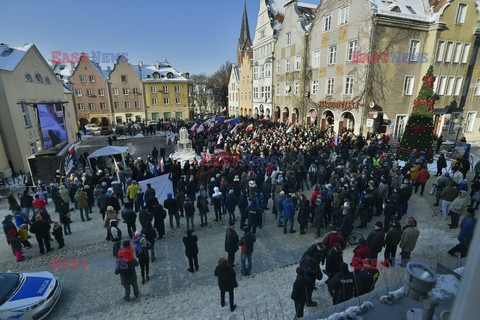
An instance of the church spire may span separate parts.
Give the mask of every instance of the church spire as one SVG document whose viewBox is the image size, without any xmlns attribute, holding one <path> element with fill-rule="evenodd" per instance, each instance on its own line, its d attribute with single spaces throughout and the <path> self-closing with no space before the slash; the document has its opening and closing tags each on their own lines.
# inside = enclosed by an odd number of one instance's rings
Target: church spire
<svg viewBox="0 0 480 320">
<path fill-rule="evenodd" d="M 238 46 L 237 51 L 238 57 L 237 61 L 239 66 L 241 63 L 241 57 L 244 51 L 250 51 L 251 49 L 251 41 L 249 27 L 247 11 L 246 0 L 244 3 L 244 7 L 242 20 L 241 31 L 240 36 L 238 40 Z"/>
</svg>

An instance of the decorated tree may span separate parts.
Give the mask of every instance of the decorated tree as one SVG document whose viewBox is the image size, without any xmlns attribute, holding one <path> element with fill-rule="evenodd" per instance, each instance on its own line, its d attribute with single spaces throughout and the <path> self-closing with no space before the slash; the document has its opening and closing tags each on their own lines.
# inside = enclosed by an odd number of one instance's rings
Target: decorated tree
<svg viewBox="0 0 480 320">
<path fill-rule="evenodd" d="M 400 160 L 407 160 L 414 150 L 416 150 L 416 155 L 419 156 L 423 155 L 430 163 L 433 158 L 433 133 L 434 129 L 433 124 L 433 111 L 435 103 L 433 86 L 436 78 L 433 75 L 433 66 L 430 66 L 426 75 L 422 78 L 423 83 L 417 98 L 414 102 L 413 110 L 408 120 L 408 122 L 399 147 L 397 151 Z"/>
</svg>

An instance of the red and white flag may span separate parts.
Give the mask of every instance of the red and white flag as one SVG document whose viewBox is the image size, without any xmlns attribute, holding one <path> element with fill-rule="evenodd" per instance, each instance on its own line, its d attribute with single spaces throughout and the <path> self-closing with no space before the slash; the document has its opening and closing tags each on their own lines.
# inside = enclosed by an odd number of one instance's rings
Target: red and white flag
<svg viewBox="0 0 480 320">
<path fill-rule="evenodd" d="M 160 168 L 160 173 L 163 174 L 164 172 L 164 158 L 162 155 L 159 166 Z"/>
<path fill-rule="evenodd" d="M 217 141 L 217 145 L 220 145 L 223 140 L 223 137 L 221 133 L 220 133 Z"/>
<path fill-rule="evenodd" d="M 237 126 L 239 125 L 235 125 L 234 128 L 229 132 L 233 135 L 235 135 L 237 133 L 237 129 L 238 127 Z"/>
<path fill-rule="evenodd" d="M 223 112 L 227 112 L 227 107 L 224 107 L 222 111 Z"/>
<path fill-rule="evenodd" d="M 255 131 L 253 137 L 253 141 L 256 141 L 259 137 L 259 135 L 257 131 Z"/>
<path fill-rule="evenodd" d="M 190 128 L 191 132 L 195 132 L 198 126 L 198 124 L 196 123 Z"/>
<path fill-rule="evenodd" d="M 286 131 L 287 134 L 291 132 L 293 129 L 293 124 L 291 124 Z"/>
<path fill-rule="evenodd" d="M 250 124 L 250 125 L 246 127 L 246 132 L 253 131 L 254 129 L 254 128 L 253 124 Z"/>
<path fill-rule="evenodd" d="M 204 129 L 204 124 L 201 124 L 196 130 L 197 133 L 202 132 Z"/>
</svg>

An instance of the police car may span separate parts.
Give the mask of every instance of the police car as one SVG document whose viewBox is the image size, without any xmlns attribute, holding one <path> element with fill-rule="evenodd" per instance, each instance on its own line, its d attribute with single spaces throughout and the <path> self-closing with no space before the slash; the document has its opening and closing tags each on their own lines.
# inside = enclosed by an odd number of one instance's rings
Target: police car
<svg viewBox="0 0 480 320">
<path fill-rule="evenodd" d="M 13 319 L 32 319 L 34 320 L 43 319 L 49 314 L 60 297 L 61 291 L 61 286 L 58 279 L 48 272 L 34 272 L 32 273 L 0 273 L 0 320 Z"/>
</svg>

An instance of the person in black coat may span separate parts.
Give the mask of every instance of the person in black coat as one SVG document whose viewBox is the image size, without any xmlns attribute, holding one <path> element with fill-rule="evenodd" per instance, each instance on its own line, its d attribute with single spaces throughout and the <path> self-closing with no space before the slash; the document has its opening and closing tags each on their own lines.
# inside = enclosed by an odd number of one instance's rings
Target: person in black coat
<svg viewBox="0 0 480 320">
<path fill-rule="evenodd" d="M 193 229 L 194 227 L 194 217 L 195 209 L 193 201 L 190 197 L 186 196 L 188 197 L 185 198 L 184 207 L 186 218 L 187 229 Z M 190 228 L 190 224 L 191 224 L 191 228 Z"/>
<path fill-rule="evenodd" d="M 228 263 L 233 267 L 235 266 L 234 262 L 235 258 L 235 254 L 238 249 L 239 237 L 237 233 L 234 228 L 235 228 L 235 222 L 231 221 L 230 220 L 229 226 L 226 231 L 225 244 L 225 250 L 228 254 Z"/>
<path fill-rule="evenodd" d="M 297 277 L 293 285 L 292 293 L 291 294 L 291 298 L 294 302 L 295 306 L 296 318 L 300 318 L 303 317 L 305 303 L 307 302 L 307 294 L 309 283 L 304 274 L 303 268 L 297 267 L 296 271 Z"/>
<path fill-rule="evenodd" d="M 192 273 L 199 270 L 198 259 L 198 252 L 199 252 L 197 243 L 199 238 L 195 235 L 193 235 L 193 230 L 189 229 L 188 231 L 187 229 L 187 236 L 183 237 L 183 241 L 185 248 L 185 254 L 188 259 L 189 263 L 189 267 L 187 270 Z M 195 269 L 194 271 L 194 267 L 195 265 Z"/>
<path fill-rule="evenodd" d="M 395 259 L 396 255 L 397 247 L 401 240 L 402 232 L 401 225 L 399 221 L 396 220 L 391 223 L 391 227 L 386 235 L 384 243 L 385 247 L 384 255 L 385 261 L 385 265 L 388 267 L 391 263 L 391 265 L 395 266 Z"/>
<path fill-rule="evenodd" d="M 136 230 L 136 220 L 137 216 L 135 212 L 131 209 L 131 204 L 127 202 L 124 206 L 124 209 L 121 210 L 121 215 L 124 221 L 127 225 L 127 229 L 130 239 L 133 235 Z"/>
<path fill-rule="evenodd" d="M 375 223 L 375 230 L 370 233 L 367 238 L 367 244 L 371 251 L 371 258 L 373 259 L 377 259 L 378 255 L 378 254 L 382 249 L 384 245 L 385 232 L 384 231 L 382 222 L 379 221 Z"/>
<path fill-rule="evenodd" d="M 236 274 L 233 268 L 226 259 L 222 257 L 218 260 L 218 265 L 215 270 L 214 275 L 218 277 L 218 285 L 220 290 L 221 306 L 224 307 L 225 305 L 225 293 L 228 292 L 229 294 L 230 309 L 232 312 L 236 309 L 236 305 L 234 303 L 234 288 L 239 287 L 236 278 Z"/>
<path fill-rule="evenodd" d="M 345 202 L 345 203 L 342 210 L 342 215 L 337 224 L 339 232 L 344 239 L 348 239 L 346 238 L 351 234 L 353 221 L 352 217 L 350 213 L 350 208 L 348 202 Z"/>
<path fill-rule="evenodd" d="M 372 265 L 371 261 L 369 259 L 365 259 L 362 264 L 362 268 L 356 269 L 354 271 L 355 284 L 356 284 L 355 296 L 359 296 L 365 294 L 374 290 L 375 283 L 376 283 L 379 277 L 379 272 L 376 265 Z"/>
<path fill-rule="evenodd" d="M 47 221 L 43 220 L 41 216 L 37 214 L 36 219 L 37 220 L 31 224 L 30 228 L 30 232 L 35 234 L 37 242 L 38 242 L 41 255 L 45 253 L 44 245 L 45 247 L 48 253 L 49 252 L 54 249 L 50 247 L 50 237 L 49 233 L 50 229 L 50 225 Z"/>
<path fill-rule="evenodd" d="M 383 210 L 384 212 L 384 228 L 385 232 L 388 232 L 391 224 L 391 218 L 395 216 L 396 212 L 396 206 L 394 201 L 391 197 L 387 197 L 385 201 L 385 206 Z"/>
<path fill-rule="evenodd" d="M 142 210 L 139 215 L 138 217 L 142 228 L 145 228 L 148 222 L 150 222 L 153 220 L 153 216 L 146 210 Z"/>
<path fill-rule="evenodd" d="M 155 240 L 156 236 L 156 232 L 154 228 L 152 226 L 150 221 L 149 220 L 146 224 L 145 228 L 142 229 L 142 233 L 145 235 L 145 239 L 150 243 L 150 252 L 151 262 L 153 262 L 156 260 L 154 248 Z"/>
<path fill-rule="evenodd" d="M 307 306 L 312 307 L 317 306 L 316 302 L 312 301 L 312 294 L 315 287 L 315 280 L 321 280 L 323 276 L 320 267 L 320 262 L 322 257 L 320 253 L 316 253 L 313 258 L 309 255 L 305 255 L 300 262 L 300 266 L 304 271 L 304 275 L 308 282 L 307 291 Z"/>
<path fill-rule="evenodd" d="M 339 271 L 328 283 L 328 289 L 333 299 L 333 305 L 346 301 L 354 297 L 355 293 L 355 282 L 353 273 L 349 271 L 347 263 L 342 263 L 340 267 Z"/>
<path fill-rule="evenodd" d="M 300 233 L 301 235 L 305 234 L 305 228 L 308 224 L 311 209 L 310 207 L 310 203 L 302 193 L 299 208 L 299 212 L 297 220 L 300 226 Z"/>
<path fill-rule="evenodd" d="M 327 281 L 331 280 L 335 274 L 339 272 L 341 265 L 344 263 L 343 258 L 343 250 L 340 244 L 336 243 L 333 248 L 331 248 L 327 255 L 326 260 L 325 269 L 325 273 L 329 278 Z"/>
<path fill-rule="evenodd" d="M 164 237 L 165 233 L 165 226 L 164 219 L 166 218 L 167 214 L 165 210 L 162 205 L 158 203 L 158 201 L 153 204 L 153 208 L 154 226 L 157 231 L 158 235 L 158 239 L 162 239 Z"/>
</svg>

